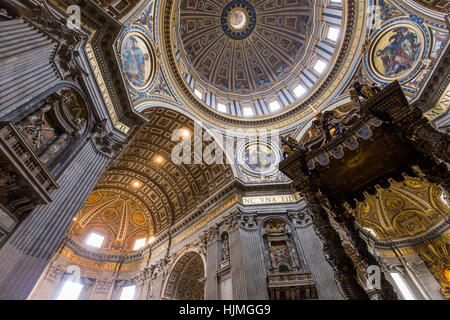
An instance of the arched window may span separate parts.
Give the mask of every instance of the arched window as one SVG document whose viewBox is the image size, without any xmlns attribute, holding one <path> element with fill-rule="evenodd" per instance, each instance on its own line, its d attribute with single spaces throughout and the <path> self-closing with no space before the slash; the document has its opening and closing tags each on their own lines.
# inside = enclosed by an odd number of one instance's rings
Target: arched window
<svg viewBox="0 0 450 320">
<path fill-rule="evenodd" d="M 98 233 L 94 232 L 91 232 L 86 239 L 86 244 L 92 247 L 97 248 L 101 248 L 103 244 L 103 242 L 105 238 L 104 236 Z"/>
</svg>

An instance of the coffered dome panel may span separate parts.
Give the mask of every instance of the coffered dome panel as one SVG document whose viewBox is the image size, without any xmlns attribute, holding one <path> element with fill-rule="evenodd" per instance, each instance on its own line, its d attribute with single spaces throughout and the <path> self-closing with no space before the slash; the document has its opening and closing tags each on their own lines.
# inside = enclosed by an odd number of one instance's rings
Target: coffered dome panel
<svg viewBox="0 0 450 320">
<path fill-rule="evenodd" d="M 205 0 L 172 0 L 161 6 L 164 8 L 162 37 L 164 37 L 163 60 L 167 58 L 170 65 L 169 78 L 175 79 L 183 101 L 188 105 L 202 111 L 202 115 L 212 116 L 217 119 L 239 125 L 257 124 L 258 126 L 282 120 L 282 116 L 287 116 L 287 111 L 298 113 L 305 107 L 309 107 L 326 87 L 322 85 L 336 77 L 337 63 L 341 64 L 349 47 L 342 44 L 349 41 L 352 36 L 356 7 L 354 1 L 273 0 L 266 1 L 248 0 Z M 350 22 L 346 22 L 348 14 L 352 15 Z"/>
<path fill-rule="evenodd" d="M 99 249 L 100 250 L 107 250 L 112 252 L 131 251 L 136 240 L 142 238 L 149 239 L 154 233 L 153 221 L 150 212 L 143 201 L 134 195 L 125 191 L 114 188 L 104 188 L 93 191 L 89 196 L 83 207 L 74 220 L 69 232 L 74 238 L 81 242 L 85 242 L 92 232 L 105 237 Z"/>
<path fill-rule="evenodd" d="M 266 2 L 260 2 L 252 1 L 254 5 L 245 0 L 235 0 L 228 2 L 182 0 L 181 4 L 180 19 L 180 33 L 185 52 L 187 62 L 206 84 L 224 92 L 247 94 L 272 86 L 290 74 L 299 62 L 299 59 L 305 48 L 308 38 L 312 31 L 312 10 L 307 1 L 293 0 L 281 0 Z"/>
</svg>

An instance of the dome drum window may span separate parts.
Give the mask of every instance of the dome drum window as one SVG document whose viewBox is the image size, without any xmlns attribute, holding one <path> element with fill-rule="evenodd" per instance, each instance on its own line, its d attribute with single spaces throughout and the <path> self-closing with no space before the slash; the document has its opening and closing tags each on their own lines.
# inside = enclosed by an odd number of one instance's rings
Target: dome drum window
<svg viewBox="0 0 450 320">
<path fill-rule="evenodd" d="M 234 0 L 224 3 L 209 0 L 201 1 L 174 0 L 180 9 L 176 14 L 174 24 L 179 26 L 175 31 L 172 44 L 179 52 L 180 59 L 175 69 L 185 75 L 183 83 L 184 88 L 190 87 L 191 91 L 183 90 L 192 107 L 208 108 L 214 110 L 217 114 L 208 114 L 221 117 L 225 116 L 240 119 L 270 117 L 298 106 L 320 88 L 334 62 L 338 47 L 343 39 L 340 35 L 342 22 L 346 16 L 341 7 L 341 2 L 327 2 L 324 8 L 305 0 L 293 2 L 285 0 L 278 1 L 275 6 L 243 0 Z M 325 63 L 319 62 L 316 67 L 310 65 L 311 51 Z M 275 92 L 278 105 L 271 104 Z M 298 76 L 302 74 L 307 74 L 308 82 Z M 300 81 L 304 84 L 301 88 L 294 84 Z"/>
</svg>

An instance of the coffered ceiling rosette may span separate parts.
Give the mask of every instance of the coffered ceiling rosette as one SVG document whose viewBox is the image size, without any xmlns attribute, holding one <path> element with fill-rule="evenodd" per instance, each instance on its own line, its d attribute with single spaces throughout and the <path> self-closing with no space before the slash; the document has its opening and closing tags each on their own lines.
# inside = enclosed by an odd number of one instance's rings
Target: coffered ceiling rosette
<svg viewBox="0 0 450 320">
<path fill-rule="evenodd" d="M 168 78 L 181 101 L 195 113 L 209 122 L 222 127 L 273 126 L 281 127 L 298 122 L 335 95 L 343 85 L 352 65 L 359 56 L 354 54 L 360 49 L 364 37 L 354 35 L 355 28 L 365 26 L 365 2 L 356 0 L 343 1 L 335 0 L 318 1 L 302 0 L 170 0 L 160 3 L 158 24 L 161 58 L 168 71 Z"/>
</svg>

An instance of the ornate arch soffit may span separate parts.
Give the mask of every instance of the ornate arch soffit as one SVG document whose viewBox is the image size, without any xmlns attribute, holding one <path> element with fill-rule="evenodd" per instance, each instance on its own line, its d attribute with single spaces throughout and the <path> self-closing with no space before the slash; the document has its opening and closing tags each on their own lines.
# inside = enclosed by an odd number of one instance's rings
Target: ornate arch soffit
<svg viewBox="0 0 450 320">
<path fill-rule="evenodd" d="M 282 113 L 245 120 L 240 117 L 218 113 L 196 98 L 194 94 L 183 78 L 176 59 L 174 48 L 174 36 L 173 29 L 175 20 L 172 14 L 177 0 L 170 0 L 159 3 L 158 34 L 160 46 L 161 59 L 166 67 L 169 80 L 172 84 L 176 94 L 183 103 L 188 106 L 194 115 L 220 128 L 229 128 L 262 127 L 270 129 L 281 128 L 286 128 L 317 112 L 319 108 L 335 97 L 345 85 L 346 80 L 351 76 L 354 67 L 359 59 L 359 54 L 365 38 L 366 14 L 367 1 L 357 0 L 350 0 L 345 2 L 346 25 L 344 35 L 336 56 L 329 71 L 312 94 L 305 100 L 301 100 L 296 104 L 289 107 Z"/>
<path fill-rule="evenodd" d="M 196 124 L 200 125 L 203 129 L 212 128 L 203 122 L 194 115 L 187 111 L 181 108 L 177 105 L 169 102 L 165 102 L 154 100 L 149 100 L 147 101 L 143 101 L 136 105 L 134 109 L 142 114 L 144 114 L 153 108 L 164 108 L 172 110 L 177 112 L 189 118 Z M 221 148 L 227 158 L 229 164 L 230 164 L 233 174 L 235 178 L 239 177 L 238 169 L 235 163 L 233 154 L 229 154 L 225 149 Z M 215 137 L 216 141 L 221 141 L 213 134 L 217 132 L 212 130 L 211 134 Z M 222 143 L 219 143 L 218 146 L 222 147 Z"/>
<path fill-rule="evenodd" d="M 143 113 L 148 119 L 148 123 L 140 128 L 121 155 L 112 161 L 108 169 L 99 180 L 96 189 L 106 188 L 129 193 L 141 201 L 146 207 L 153 220 L 154 234 L 157 235 L 169 228 L 196 209 L 202 199 L 208 199 L 230 183 L 233 179 L 233 172 L 228 164 L 195 165 L 182 163 L 178 165 L 172 162 L 171 150 L 178 142 L 171 141 L 171 132 L 176 129 L 184 129 L 194 134 L 194 122 L 192 118 L 177 111 L 159 106 L 146 109 Z"/>
<path fill-rule="evenodd" d="M 446 15 L 450 14 L 450 4 L 446 1 L 422 0 L 402 0 L 403 3 L 416 11 L 433 19 L 438 19 L 443 21 Z"/>
<path fill-rule="evenodd" d="M 190 278 L 191 277 L 200 276 L 200 280 L 206 273 L 206 267 L 205 260 L 199 252 L 195 251 L 189 251 L 184 253 L 177 257 L 175 261 L 172 264 L 170 269 L 169 276 L 165 279 L 163 284 L 161 287 L 161 296 L 170 299 L 177 298 L 176 296 L 178 293 L 180 286 L 183 286 L 182 276 L 186 271 Z M 199 272 L 202 268 L 203 274 L 190 274 L 189 271 L 194 271 L 188 268 L 193 266 L 197 268 Z M 201 285 L 196 284 L 196 288 L 197 290 L 201 289 Z"/>
<path fill-rule="evenodd" d="M 173 261 L 170 268 L 169 275 L 174 269 L 174 268 L 177 264 L 183 257 L 187 256 L 191 259 L 197 255 L 200 257 L 203 263 L 204 269 L 204 271 L 205 275 L 207 271 L 206 268 L 206 260 L 205 256 L 201 254 L 197 247 L 192 247 L 188 248 L 184 248 L 180 250 L 180 251 L 176 253 L 177 255 L 175 259 Z"/>
</svg>

